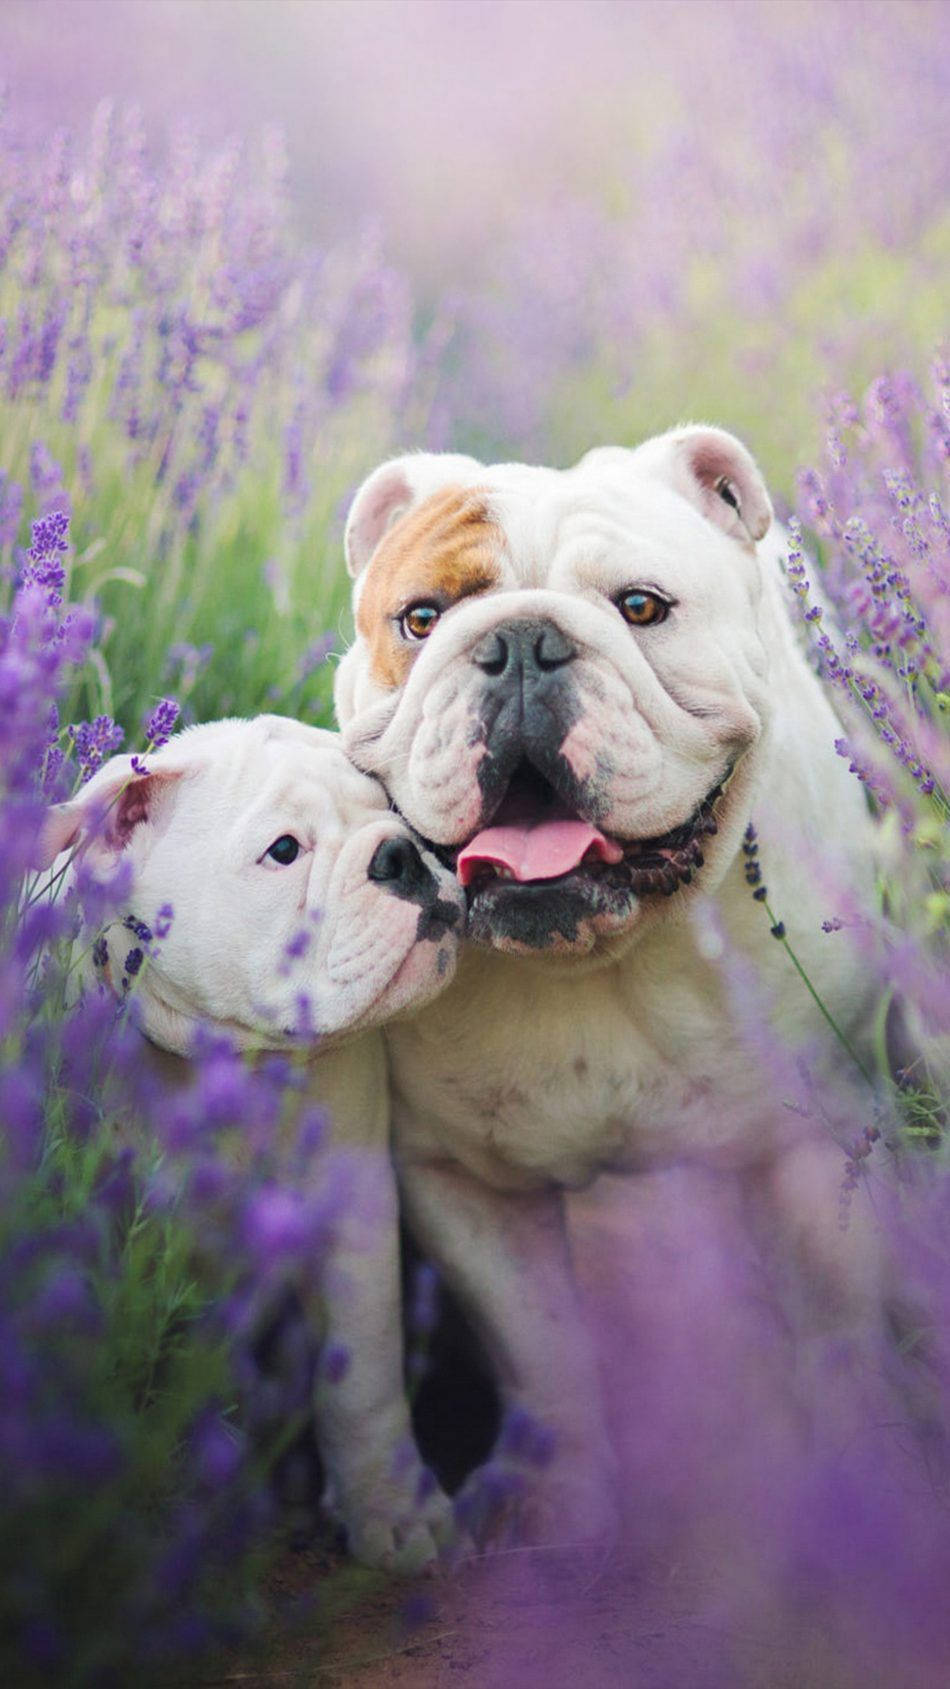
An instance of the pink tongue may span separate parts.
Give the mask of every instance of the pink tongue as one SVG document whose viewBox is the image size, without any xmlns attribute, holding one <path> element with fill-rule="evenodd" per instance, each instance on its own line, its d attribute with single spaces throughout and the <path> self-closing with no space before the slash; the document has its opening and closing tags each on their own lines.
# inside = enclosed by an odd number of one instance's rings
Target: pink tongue
<svg viewBox="0 0 950 1689">
<path fill-rule="evenodd" d="M 489 865 L 507 869 L 515 880 L 521 882 L 551 879 L 567 873 L 579 865 L 589 851 L 607 863 L 617 863 L 623 859 L 622 848 L 588 823 L 579 819 L 562 819 L 527 823 L 510 823 L 488 828 L 477 834 L 459 855 L 457 863 L 458 878 L 463 886 L 470 884 L 480 866 Z"/>
</svg>

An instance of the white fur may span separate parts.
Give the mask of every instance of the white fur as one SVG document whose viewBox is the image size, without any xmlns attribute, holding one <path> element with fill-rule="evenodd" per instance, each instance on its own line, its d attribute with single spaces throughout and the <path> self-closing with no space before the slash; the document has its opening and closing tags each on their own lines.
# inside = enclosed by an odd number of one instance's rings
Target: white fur
<svg viewBox="0 0 950 1689">
<path fill-rule="evenodd" d="M 772 1234 L 786 1236 L 814 1305 L 831 1298 L 845 1323 L 877 1319 L 879 1264 L 857 1201 L 848 1235 L 837 1231 L 835 1205 L 845 1166 L 833 1119 L 802 1119 L 735 1008 L 722 960 L 754 969 L 754 1006 L 794 1060 L 805 1060 L 818 1090 L 844 1057 L 743 880 L 739 842 L 751 816 L 759 826 L 769 901 L 838 1022 L 860 1046 L 874 986 L 846 946 L 820 932 L 825 908 L 813 869 L 816 857 L 832 863 L 832 877 L 866 907 L 873 894 L 872 828 L 861 791 L 833 749 L 837 720 L 801 653 L 784 606 L 768 494 L 748 451 L 720 429 L 680 429 L 634 450 L 596 450 L 569 471 L 446 462 L 443 482 L 479 486 L 500 532 L 500 587 L 450 607 L 421 647 L 401 689 L 376 685 L 360 638 L 343 661 L 337 704 L 349 753 L 383 780 L 402 813 L 421 833 L 444 844 L 466 842 L 482 820 L 476 702 L 484 678 L 471 653 L 493 626 L 517 614 L 549 618 L 578 648 L 572 670 L 583 709 L 563 752 L 590 774 L 603 831 L 622 840 L 655 836 L 686 819 L 728 761 L 736 764 L 703 869 L 670 899 L 643 898 L 620 932 L 590 923 L 574 945 L 528 955 L 467 948 L 454 985 L 419 1018 L 388 1033 L 395 1083 L 395 1129 L 406 1197 L 420 1233 L 480 1318 L 507 1394 L 556 1427 L 560 1456 L 538 1481 L 540 1527 L 596 1534 L 612 1510 L 602 1474 L 608 1457 L 584 1330 L 573 1301 L 555 1186 L 581 1186 L 606 1167 L 642 1169 L 694 1154 L 738 1169 Z M 663 625 L 631 629 L 617 612 L 616 595 L 631 585 L 658 587 L 676 602 Z M 404 460 L 404 477 L 425 495 L 438 485 L 439 458 Z M 808 1182 L 781 1169 L 808 1166 Z"/>
<path fill-rule="evenodd" d="M 81 851 L 94 872 L 105 876 L 125 852 L 134 869 L 126 911 L 150 925 L 166 902 L 175 910 L 171 929 L 137 979 L 143 1026 L 158 1047 L 188 1057 L 200 1028 L 224 1031 L 243 1049 L 299 1046 L 299 994 L 307 995 L 322 1042 L 309 1058 L 306 1101 L 327 1108 L 333 1143 L 346 1151 L 354 1187 L 323 1276 L 316 1311 L 328 1340 L 345 1345 L 351 1361 L 342 1381 L 318 1388 L 317 1430 L 331 1486 L 354 1555 L 370 1564 L 412 1569 L 433 1558 L 451 1530 L 450 1507 L 441 1492 L 419 1502 L 419 1473 L 402 1381 L 397 1202 L 389 1152 L 389 1103 L 381 1021 L 430 998 L 452 976 L 456 935 L 418 942 L 419 906 L 366 876 L 371 857 L 385 839 L 408 836 L 406 825 L 389 811 L 382 788 L 349 765 L 335 736 L 276 716 L 189 728 L 147 760 L 148 776 L 137 777 L 128 757 L 114 758 L 73 801 L 50 812 L 45 838 L 47 861 L 64 848 Z M 119 991 L 124 957 L 136 941 L 117 919 L 106 932 L 108 982 Z M 302 847 L 298 860 L 282 868 L 265 854 L 282 834 L 294 835 Z M 451 876 L 427 853 L 425 860 L 445 900 L 460 901 Z M 287 948 L 301 931 L 310 939 L 304 954 L 294 959 Z"/>
</svg>

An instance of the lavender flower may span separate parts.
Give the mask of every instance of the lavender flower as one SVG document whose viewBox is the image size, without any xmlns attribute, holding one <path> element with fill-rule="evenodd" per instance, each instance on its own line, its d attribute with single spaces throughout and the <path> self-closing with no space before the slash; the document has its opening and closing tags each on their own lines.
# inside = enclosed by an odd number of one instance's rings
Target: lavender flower
<svg viewBox="0 0 950 1689">
<path fill-rule="evenodd" d="M 167 741 L 174 728 L 180 712 L 180 707 L 173 698 L 161 698 L 146 719 L 143 726 L 143 735 L 150 750 L 156 750 L 162 747 Z"/>
<path fill-rule="evenodd" d="M 35 441 L 30 450 L 30 477 L 33 490 L 41 500 L 45 500 L 52 494 L 61 491 L 63 483 L 63 475 L 61 467 L 55 461 L 43 442 Z"/>
<path fill-rule="evenodd" d="M 61 560 L 68 551 L 68 517 L 64 511 L 54 511 L 49 515 L 39 519 L 33 524 L 31 546 L 27 553 L 21 579 L 23 585 L 36 584 L 46 589 L 47 601 L 51 608 L 57 608 L 62 601 L 61 595 L 65 580 L 65 569 Z"/>
<path fill-rule="evenodd" d="M 8 546 L 16 539 L 19 529 L 23 498 L 23 489 L 19 484 L 11 480 L 4 472 L 0 471 L 0 546 Z"/>
<path fill-rule="evenodd" d="M 39 790 L 60 785 L 70 766 L 85 779 L 119 744 L 122 729 L 105 713 L 61 731 L 61 701 L 87 658 L 96 623 L 90 615 L 63 605 L 69 519 L 56 510 L 37 522 L 8 614 L 0 616 L 0 1061 L 0 1104 L 5 1130 L 0 1162 L 0 1341 L 4 1371 L 0 1456 L 7 1482 L 0 1542 L 0 1669 L 14 1682 L 48 1681 L 86 1648 L 92 1623 L 102 1670 L 123 1677 L 132 1659 L 167 1659 L 177 1646 L 231 1634 L 247 1621 L 239 1569 L 271 1519 L 259 1474 L 268 1450 L 251 1449 L 229 1424 L 243 1355 L 252 1352 L 260 1287 L 289 1273 L 306 1285 L 317 1279 L 342 1190 L 320 1177 L 321 1120 L 314 1113 L 301 1123 L 308 1197 L 278 1182 L 275 1124 L 298 1094 L 294 1074 L 276 1064 L 254 1074 L 221 1042 L 195 1052 L 195 1085 L 179 1099 L 156 1085 L 130 1011 L 145 958 L 170 931 L 172 910 L 130 911 L 131 867 L 121 858 L 111 875 L 78 858 L 70 895 L 52 903 L 30 875 L 47 809 Z M 116 956 L 129 1003 L 92 986 L 65 1012 L 66 982 L 90 936 L 92 969 L 104 974 Z M 251 1166 L 239 1172 L 219 1143 L 222 1133 L 246 1120 Z M 299 1407 L 278 1387 L 271 1444 Z M 96 1493 L 95 1554 L 82 1552 L 90 1489 Z M 148 725 L 157 738 L 173 724 L 175 705 L 164 699 Z M 58 1545 L 64 1532 L 80 1547 L 65 1569 Z M 219 1263 L 206 1286 L 196 1282 L 194 1263 Z M 43 1522 L 56 1516 L 55 1538 Z"/>
<path fill-rule="evenodd" d="M 157 912 L 154 924 L 154 935 L 156 939 L 161 940 L 168 936 L 173 922 L 174 912 L 171 904 L 165 903 L 160 906 Z"/>
<path fill-rule="evenodd" d="M 73 723 L 68 730 L 79 766 L 81 781 L 86 782 L 106 760 L 121 746 L 124 736 L 123 730 L 108 715 L 100 715 L 91 722 Z"/>
</svg>

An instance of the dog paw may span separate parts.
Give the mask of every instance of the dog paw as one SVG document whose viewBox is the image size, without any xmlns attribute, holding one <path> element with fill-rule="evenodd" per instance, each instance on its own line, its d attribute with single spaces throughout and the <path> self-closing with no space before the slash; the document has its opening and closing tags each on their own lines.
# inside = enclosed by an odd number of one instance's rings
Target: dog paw
<svg viewBox="0 0 950 1689">
<path fill-rule="evenodd" d="M 348 1551 L 362 1565 L 403 1575 L 415 1575 L 445 1560 L 458 1551 L 460 1536 L 452 1504 L 422 1464 L 396 1478 L 379 1479 L 360 1494 L 338 1499 L 332 1509 L 343 1525 Z"/>
</svg>

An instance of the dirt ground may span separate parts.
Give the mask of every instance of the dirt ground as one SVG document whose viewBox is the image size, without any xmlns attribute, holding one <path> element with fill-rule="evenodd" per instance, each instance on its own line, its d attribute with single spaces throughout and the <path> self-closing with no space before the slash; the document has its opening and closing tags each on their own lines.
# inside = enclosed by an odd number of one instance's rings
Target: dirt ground
<svg viewBox="0 0 950 1689">
<path fill-rule="evenodd" d="M 867 1629 L 874 1602 L 859 1555 L 852 1585 L 830 1597 L 827 1572 L 799 1576 L 792 1594 L 777 1572 L 787 1533 L 783 1509 L 796 1510 L 796 1491 L 781 1484 L 789 1451 L 799 1431 L 783 1346 L 760 1274 L 744 1247 L 730 1193 L 709 1185 L 616 1187 L 577 1202 L 574 1217 L 579 1273 L 599 1335 L 607 1402 L 622 1475 L 623 1539 L 604 1555 L 505 1547 L 443 1573 L 400 1583 L 348 1566 L 329 1545 L 286 1554 L 271 1578 L 272 1620 L 260 1645 L 207 1671 L 201 1685 L 283 1689 L 631 1689 L 941 1689 L 950 1678 L 950 1662 L 876 1651 Z M 832 1557 L 863 1549 L 861 1520 L 833 1546 Z M 858 1424 L 849 1443 L 859 1445 L 866 1429 Z"/>
<path fill-rule="evenodd" d="M 504 1551 L 447 1577 L 427 1579 L 412 1587 L 368 1588 L 355 1597 L 353 1612 L 321 1622 L 317 1610 L 310 1624 L 283 1623 L 251 1656 L 202 1678 L 202 1684 L 267 1689 L 314 1685 L 326 1689 L 506 1689 L 542 1683 L 552 1689 L 605 1689 L 636 1684 L 642 1689 L 697 1689 L 733 1683 L 772 1689 L 801 1689 L 806 1682 L 831 1686 L 833 1677 L 802 1677 L 802 1647 L 752 1622 L 744 1630 L 700 1616 L 706 1603 L 699 1582 L 680 1565 L 659 1560 L 636 1564 L 612 1557 L 599 1568 L 586 1567 L 582 1578 L 544 1554 Z M 277 1573 L 285 1596 L 329 1570 L 326 1558 L 304 1553 Z"/>
</svg>

